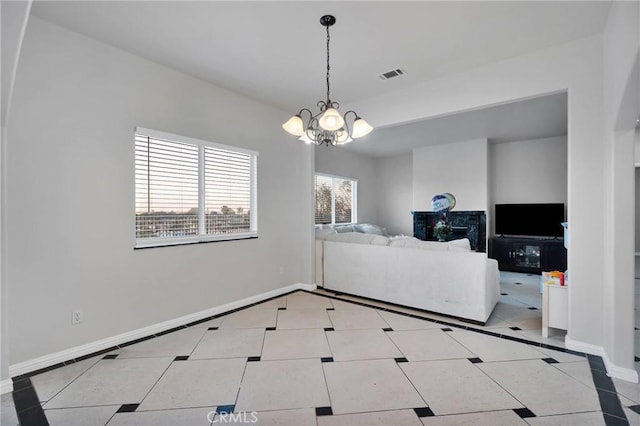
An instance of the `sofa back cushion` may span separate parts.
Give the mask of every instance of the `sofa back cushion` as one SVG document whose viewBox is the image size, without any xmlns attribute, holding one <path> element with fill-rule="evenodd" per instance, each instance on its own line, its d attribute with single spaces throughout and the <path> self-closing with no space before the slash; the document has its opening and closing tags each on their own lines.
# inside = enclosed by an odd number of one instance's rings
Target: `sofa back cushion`
<svg viewBox="0 0 640 426">
<path fill-rule="evenodd" d="M 316 228 L 315 231 L 315 239 L 318 240 L 325 240 L 328 235 L 332 235 L 337 233 L 335 229 L 331 228 Z"/>
<path fill-rule="evenodd" d="M 414 237 L 406 236 L 396 236 L 390 238 L 389 242 L 389 246 L 394 247 L 420 248 L 420 244 L 422 241 Z"/>
<path fill-rule="evenodd" d="M 417 248 L 425 250 L 443 251 L 471 252 L 470 240 L 466 239 L 453 240 L 448 242 L 424 241 L 414 237 L 404 236 L 399 236 L 390 238 L 389 246 L 394 247 L 413 248 Z"/>
<path fill-rule="evenodd" d="M 338 233 L 347 233 L 356 232 L 353 225 L 333 225 L 333 227 L 336 231 Z"/>
<path fill-rule="evenodd" d="M 380 235 L 387 236 L 386 228 L 376 225 L 370 224 L 364 223 L 366 224 L 357 224 L 353 225 L 354 231 L 363 233 Z"/>
<path fill-rule="evenodd" d="M 373 234 L 367 234 L 356 232 L 347 232 L 345 233 L 339 233 L 327 235 L 325 239 L 327 241 L 334 241 L 341 242 L 362 244 L 381 245 L 388 246 L 388 238 L 384 236 Z"/>
<path fill-rule="evenodd" d="M 399 236 L 397 237 L 393 237 L 390 241 L 389 246 L 395 247 L 412 248 L 417 248 L 425 250 L 444 251 L 448 251 L 449 249 L 447 244 L 438 242 L 430 241 L 423 241 L 414 237 L 404 236 Z"/>
<path fill-rule="evenodd" d="M 451 251 L 471 252 L 471 248 L 469 239 L 465 238 L 463 239 L 453 240 L 448 242 L 447 244 L 449 248 L 450 252 Z"/>
<path fill-rule="evenodd" d="M 421 248 L 425 250 L 438 251 L 449 251 L 449 246 L 446 242 L 428 241 L 421 241 Z"/>
</svg>

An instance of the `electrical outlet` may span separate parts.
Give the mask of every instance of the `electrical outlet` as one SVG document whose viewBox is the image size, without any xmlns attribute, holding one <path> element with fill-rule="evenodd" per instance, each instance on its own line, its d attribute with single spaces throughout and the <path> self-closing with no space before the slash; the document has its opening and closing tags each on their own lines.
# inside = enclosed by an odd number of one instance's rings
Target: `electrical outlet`
<svg viewBox="0 0 640 426">
<path fill-rule="evenodd" d="M 74 310 L 76 311 L 72 311 L 72 325 L 78 324 L 82 322 L 83 320 L 83 314 L 82 310 Z"/>
</svg>

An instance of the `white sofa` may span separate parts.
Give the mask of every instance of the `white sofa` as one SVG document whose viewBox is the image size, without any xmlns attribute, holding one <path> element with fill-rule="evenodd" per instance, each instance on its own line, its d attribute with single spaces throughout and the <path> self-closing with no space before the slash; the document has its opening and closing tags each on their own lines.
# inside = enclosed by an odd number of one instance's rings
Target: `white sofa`
<svg viewBox="0 0 640 426">
<path fill-rule="evenodd" d="M 410 237 L 392 238 L 376 235 L 350 233 L 324 235 L 316 240 L 316 280 L 327 289 L 462 318 L 473 322 L 486 323 L 500 296 L 498 262 L 487 257 L 486 253 L 471 252 L 467 239 L 446 243 L 426 242 Z"/>
</svg>

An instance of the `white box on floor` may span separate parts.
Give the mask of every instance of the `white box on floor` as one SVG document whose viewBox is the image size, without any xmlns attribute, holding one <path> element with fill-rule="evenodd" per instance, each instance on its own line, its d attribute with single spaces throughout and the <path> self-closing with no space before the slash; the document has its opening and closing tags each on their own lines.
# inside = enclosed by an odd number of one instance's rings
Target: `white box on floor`
<svg viewBox="0 0 640 426">
<path fill-rule="evenodd" d="M 567 330 L 568 326 L 568 286 L 553 285 L 545 284 L 543 289 L 542 318 L 542 336 L 546 338 L 549 337 L 549 328 L 554 328 Z"/>
</svg>

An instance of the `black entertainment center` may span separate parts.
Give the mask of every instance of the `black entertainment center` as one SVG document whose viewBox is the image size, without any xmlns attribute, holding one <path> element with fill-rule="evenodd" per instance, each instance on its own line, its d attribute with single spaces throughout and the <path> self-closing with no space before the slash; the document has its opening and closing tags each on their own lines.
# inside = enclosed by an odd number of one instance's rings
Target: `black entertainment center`
<svg viewBox="0 0 640 426">
<path fill-rule="evenodd" d="M 564 203 L 546 203 L 542 204 L 495 204 L 495 233 L 499 235 L 489 239 L 489 257 L 498 260 L 500 270 L 505 271 L 532 273 L 555 270 L 566 271 L 566 251 L 564 247 L 562 222 L 564 221 Z"/>
</svg>

